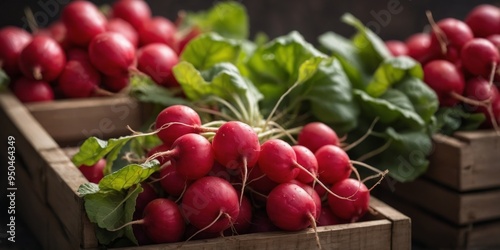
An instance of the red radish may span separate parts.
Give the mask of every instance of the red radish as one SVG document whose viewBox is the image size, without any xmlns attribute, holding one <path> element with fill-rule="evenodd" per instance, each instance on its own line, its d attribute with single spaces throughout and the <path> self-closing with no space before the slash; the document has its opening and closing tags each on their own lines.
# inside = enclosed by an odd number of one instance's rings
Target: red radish
<svg viewBox="0 0 500 250">
<path fill-rule="evenodd" d="M 191 183 L 191 181 L 189 181 L 183 176 L 178 173 L 177 168 L 172 166 L 164 167 L 160 172 L 160 183 L 162 188 L 166 193 L 175 197 L 180 197 L 182 194 Z"/>
<path fill-rule="evenodd" d="M 67 38 L 67 30 L 65 25 L 61 21 L 57 21 L 52 24 L 45 30 L 46 34 L 53 38 L 53 39 L 59 43 L 62 48 L 66 49 L 70 47 L 70 44 Z M 40 34 L 40 30 L 39 32 L 36 34 Z"/>
<path fill-rule="evenodd" d="M 157 116 L 155 123 L 155 129 L 157 130 L 162 129 L 157 133 L 158 137 L 162 140 L 164 144 L 171 145 L 176 139 L 185 134 L 192 133 L 196 133 L 200 131 L 196 128 L 201 126 L 201 120 L 198 114 L 191 108 L 187 106 L 183 105 L 172 105 L 162 110 Z"/>
<path fill-rule="evenodd" d="M 211 176 L 207 176 L 197 180 L 189 186 L 185 192 L 181 203 L 181 207 L 184 215 L 187 220 L 201 231 L 214 232 L 222 232 L 231 226 L 239 214 L 240 210 L 237 191 L 232 187 L 230 183 L 220 178 Z"/>
<path fill-rule="evenodd" d="M 477 6 L 470 11 L 465 19 L 465 23 L 470 27 L 476 37 L 486 37 L 491 35 L 500 33 L 500 10 L 498 7 L 488 4 L 482 4 Z"/>
<path fill-rule="evenodd" d="M 497 47 L 490 42 L 486 39 L 482 38 L 475 38 L 464 45 L 461 51 L 461 60 L 465 68 L 471 73 L 475 75 L 480 75 L 485 77 L 489 77 L 492 71 L 496 69 L 500 60 L 500 55 Z"/>
<path fill-rule="evenodd" d="M 73 1 L 67 5 L 63 10 L 61 16 L 62 21 L 67 29 L 67 37 L 68 41 L 79 46 L 87 46 L 95 36 L 106 31 L 106 18 L 92 2 L 79 0 L 77 1 Z"/>
<path fill-rule="evenodd" d="M 320 122 L 313 122 L 305 125 L 302 129 L 298 136 L 298 144 L 304 146 L 309 149 L 314 153 L 320 148 L 325 145 L 334 145 L 339 146 L 340 144 L 339 139 L 335 131 L 331 128 L 325 124 Z"/>
<path fill-rule="evenodd" d="M 138 242 L 139 245 L 146 245 L 154 243 L 148 238 L 147 234 L 143 225 L 139 224 L 134 224 L 136 225 L 132 225 L 133 231 L 133 233 Z M 135 217 L 134 219 L 136 219 Z"/>
<path fill-rule="evenodd" d="M 180 61 L 176 53 L 168 46 L 164 44 L 158 43 L 153 43 L 145 46 L 140 49 L 137 54 L 137 68 L 152 78 L 153 81 L 160 85 L 167 87 L 178 87 L 179 85 L 174 76 L 172 72 L 172 68 Z"/>
<path fill-rule="evenodd" d="M 487 126 L 492 127 L 496 129 L 495 125 L 493 125 L 493 121 L 497 122 L 496 123 L 496 126 L 500 125 L 500 95 L 496 97 L 498 98 L 493 99 L 491 104 L 492 110 L 493 120 L 491 116 L 491 115 L 488 114 L 485 123 Z"/>
<path fill-rule="evenodd" d="M 153 19 L 147 20 L 139 30 L 140 41 L 143 46 L 154 43 L 162 43 L 167 45 L 172 48 L 174 48 L 175 42 L 176 27 L 171 21 L 166 18 L 162 17 L 154 17 Z"/>
<path fill-rule="evenodd" d="M 150 157 L 154 158 L 161 156 L 165 156 L 169 158 L 172 166 L 177 168 L 177 173 L 189 180 L 195 180 L 207 175 L 214 163 L 214 152 L 210 143 L 206 138 L 198 134 L 191 133 L 183 135 L 176 140 L 174 142 L 168 151 L 158 153 Z"/>
<path fill-rule="evenodd" d="M 146 206 L 152 201 L 158 198 L 159 198 L 157 193 L 152 185 L 144 182 L 145 183 L 141 183 L 141 188 L 142 186 L 143 190 L 138 196 L 136 200 L 135 212 L 133 213 L 138 214 L 142 214 Z"/>
<path fill-rule="evenodd" d="M 252 224 L 251 225 L 252 219 L 252 206 L 249 199 L 245 196 L 244 195 L 241 203 L 240 206 L 240 211 L 237 217 L 233 222 L 233 226 L 229 228 L 224 231 L 224 235 L 233 235 L 244 234 L 248 232 Z"/>
<path fill-rule="evenodd" d="M 293 180 L 289 182 L 297 185 L 304 189 L 313 199 L 314 202 L 316 206 L 316 214 L 315 218 L 316 220 L 318 219 L 321 212 L 322 206 L 322 202 L 320 197 L 313 187 L 306 184 L 300 182 L 296 180 Z"/>
<path fill-rule="evenodd" d="M 231 183 L 236 182 L 233 180 L 238 180 L 241 175 L 240 171 L 237 169 L 228 169 L 224 166 L 216 161 L 215 161 L 213 166 L 212 167 L 212 168 L 208 174 L 209 176 L 213 176 L 221 178 Z M 249 177 L 250 179 L 250 174 Z"/>
<path fill-rule="evenodd" d="M 114 76 L 110 76 L 104 75 L 103 78 L 103 84 L 106 88 L 107 89 L 113 92 L 119 92 L 128 86 L 130 81 L 129 80 L 129 76 L 130 75 L 126 74 L 124 75 Z"/>
<path fill-rule="evenodd" d="M 191 240 L 200 240 L 216 238 L 221 236 L 221 233 L 219 232 L 213 233 L 215 232 L 199 231 L 201 230 L 197 228 L 191 224 L 188 224 L 185 231 L 184 237 L 183 237 L 186 241 Z"/>
<path fill-rule="evenodd" d="M 32 38 L 30 34 L 26 31 L 17 27 L 8 26 L 0 29 L 0 67 L 10 76 L 14 76 L 21 72 L 20 71 L 18 61 L 19 56 L 26 45 L 27 46 L 29 44 Z"/>
<path fill-rule="evenodd" d="M 321 208 L 321 212 L 318 219 L 317 220 L 317 226 L 325 226 L 341 224 L 341 223 L 340 219 L 335 216 L 328 206 L 324 206 Z"/>
<path fill-rule="evenodd" d="M 436 93 L 438 97 L 441 106 L 453 106 L 459 103 L 459 100 L 453 97 L 453 93 L 460 95 L 462 95 L 464 90 L 465 85 L 465 81 L 463 76 L 461 72 L 457 69 L 455 65 L 447 61 L 443 60 L 435 60 L 428 63 L 424 66 L 424 82 L 428 84 Z"/>
<path fill-rule="evenodd" d="M 104 177 L 103 171 L 106 165 L 106 160 L 101 158 L 98 162 L 91 166 L 83 165 L 79 167 L 80 172 L 86 177 L 88 181 L 94 183 L 98 184 L 100 180 Z"/>
<path fill-rule="evenodd" d="M 146 2 L 142 0 L 120 0 L 114 2 L 112 6 L 112 16 L 115 18 L 120 18 L 126 21 L 132 25 L 137 31 L 142 27 L 145 22 L 151 18 L 151 12 L 150 8 Z"/>
<path fill-rule="evenodd" d="M 95 67 L 104 74 L 111 76 L 119 76 L 128 73 L 131 66 L 132 68 L 135 58 L 135 48 L 123 35 L 113 32 L 104 32 L 94 37 L 89 46 L 89 52 L 90 60 Z"/>
<path fill-rule="evenodd" d="M 229 121 L 219 127 L 212 141 L 212 145 L 214 150 L 216 160 L 227 168 L 230 169 L 240 169 L 242 174 L 242 196 L 248 177 L 248 169 L 254 167 L 259 158 L 259 153 L 261 149 L 258 136 L 254 130 L 248 125 L 242 122 L 236 121 Z"/>
<path fill-rule="evenodd" d="M 496 98 L 500 95 L 499 94 L 498 90 L 495 86 L 491 84 L 485 79 L 481 77 L 477 77 L 471 79 L 466 82 L 464 94 L 465 96 L 474 100 L 481 101 L 492 100 Z"/>
<path fill-rule="evenodd" d="M 170 200 L 163 198 L 157 198 L 149 203 L 149 204 L 144 208 L 143 219 L 130 224 L 141 224 L 144 226 L 147 236 L 155 243 L 169 243 L 181 241 L 185 228 L 185 223 L 180 210 L 177 205 L 177 204 Z"/>
<path fill-rule="evenodd" d="M 495 45 L 496 48 L 500 50 L 500 34 L 493 34 L 495 35 L 488 36 L 486 39 L 490 41 L 493 45 Z"/>
<path fill-rule="evenodd" d="M 54 100 L 54 93 L 49 83 L 42 81 L 32 80 L 22 77 L 18 79 L 13 83 L 13 92 L 18 99 L 23 103 L 34 102 L 39 102 L 50 101 Z"/>
<path fill-rule="evenodd" d="M 59 44 L 51 38 L 46 36 L 41 35 L 39 36 L 34 36 L 30 43 L 23 49 L 19 57 L 19 66 L 24 75 L 28 78 L 34 80 L 43 80 L 49 82 L 55 80 L 63 70 L 66 62 L 66 58 L 64 52 Z"/>
<path fill-rule="evenodd" d="M 305 168 L 311 173 L 315 176 L 318 176 L 318 163 L 316 158 L 314 154 L 312 151 L 305 147 L 300 145 L 293 145 L 292 148 L 296 155 L 298 165 L 299 164 Z M 314 177 L 307 173 L 301 170 L 295 179 L 303 183 L 310 183 L 314 181 Z"/>
<path fill-rule="evenodd" d="M 266 208 L 269 219 L 278 227 L 283 230 L 294 231 L 302 230 L 310 226 L 314 226 L 316 215 L 316 206 L 313 199 L 304 189 L 297 185 L 292 183 L 282 183 L 272 190 L 268 197 Z"/>
<path fill-rule="evenodd" d="M 447 51 L 451 50 L 455 50 L 459 52 L 464 45 L 468 42 L 474 38 L 472 30 L 463 22 L 457 19 L 453 18 L 446 18 L 439 21 L 433 29 L 431 33 L 431 50 L 439 54 L 443 55 L 447 55 Z"/>
<path fill-rule="evenodd" d="M 325 183 L 332 184 L 338 182 L 347 178 L 351 175 L 352 170 L 352 166 L 349 157 L 345 151 L 337 146 L 331 145 L 327 145 L 320 148 L 315 154 L 316 158 L 318 162 L 318 169 L 320 180 Z"/>
<path fill-rule="evenodd" d="M 115 18 L 110 20 L 109 20 L 106 26 L 107 31 L 119 33 L 126 37 L 131 43 L 134 47 L 138 47 L 139 41 L 139 37 L 137 31 L 127 22 L 122 19 Z"/>
<path fill-rule="evenodd" d="M 405 42 L 408 49 L 408 55 L 421 63 L 425 63 L 429 59 L 431 53 L 430 50 L 431 36 L 427 33 L 420 33 L 410 36 Z"/>
<path fill-rule="evenodd" d="M 394 57 L 408 55 L 409 51 L 408 48 L 404 42 L 396 40 L 389 40 L 384 43 Z"/>
<path fill-rule="evenodd" d="M 336 183 L 331 187 L 331 191 L 341 196 L 347 197 L 351 197 L 353 199 L 340 199 L 332 195 L 328 195 L 328 204 L 330 208 L 334 215 L 341 219 L 349 221 L 354 222 L 358 220 L 368 211 L 369 207 L 370 194 L 369 191 L 365 185 L 357 180 L 356 179 L 348 178 Z"/>
<path fill-rule="evenodd" d="M 72 60 L 67 63 L 58 80 L 58 86 L 61 91 L 65 97 L 72 98 L 82 98 L 89 97 L 94 94 L 99 85 L 101 81 L 101 77 L 99 73 L 89 62 L 87 63 L 80 61 Z"/>
<path fill-rule="evenodd" d="M 264 142 L 261 146 L 261 151 L 259 155 L 258 163 L 261 170 L 273 181 L 279 183 L 283 183 L 288 182 L 296 178 L 300 171 L 302 167 L 297 163 L 297 159 L 294 151 L 290 145 L 286 142 L 280 139 L 271 139 Z"/>
</svg>

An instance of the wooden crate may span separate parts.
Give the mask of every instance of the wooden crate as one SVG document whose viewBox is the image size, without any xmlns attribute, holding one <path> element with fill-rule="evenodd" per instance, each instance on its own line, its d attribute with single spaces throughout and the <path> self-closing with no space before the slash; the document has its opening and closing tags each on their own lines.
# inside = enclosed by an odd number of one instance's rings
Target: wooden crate
<svg viewBox="0 0 500 250">
<path fill-rule="evenodd" d="M 430 165 L 426 174 L 427 177 L 458 191 L 467 191 L 494 188 L 500 188 L 500 137 L 494 130 L 488 131 L 478 131 L 456 132 L 452 137 L 438 134 L 433 136 L 433 140 L 434 150 L 430 157 Z"/>
<path fill-rule="evenodd" d="M 78 133 L 73 133 L 67 141 L 64 132 L 53 129 L 45 129 L 32 113 L 35 109 L 21 104 L 11 93 L 0 93 L 0 119 L 2 123 L 0 138 L 4 139 L 13 135 L 16 139 L 16 181 L 18 202 L 17 213 L 26 223 L 44 249 L 95 249 L 99 247 L 95 235 L 94 226 L 89 222 L 83 207 L 83 199 L 78 196 L 76 192 L 79 186 L 87 180 L 72 163 L 62 147 L 57 142 L 80 141 L 86 137 Z M 323 249 L 410 249 L 411 245 L 410 219 L 374 197 L 369 205 L 377 215 L 370 216 L 364 221 L 350 224 L 322 227 L 317 228 Z M 314 248 L 316 243 L 312 229 L 291 233 L 281 232 L 252 234 L 184 243 L 131 247 L 126 249 L 172 249 L 180 247 L 184 249 L 304 249 Z M 0 150 L 6 153 L 6 143 L 1 143 Z M 57 141 L 49 131 L 60 136 Z M 130 117 L 123 120 L 123 124 L 128 124 Z M 83 124 L 86 120 L 80 120 Z"/>
<path fill-rule="evenodd" d="M 412 220 L 412 240 L 426 249 L 500 249 L 500 219 L 491 220 L 478 223 L 472 223 L 461 225 L 457 225 L 444 220 L 442 216 L 439 216 L 415 204 L 393 194 L 386 190 L 378 189 L 375 195 L 386 203 L 409 216 Z M 426 202 L 439 206 L 440 200 L 429 200 Z"/>
</svg>

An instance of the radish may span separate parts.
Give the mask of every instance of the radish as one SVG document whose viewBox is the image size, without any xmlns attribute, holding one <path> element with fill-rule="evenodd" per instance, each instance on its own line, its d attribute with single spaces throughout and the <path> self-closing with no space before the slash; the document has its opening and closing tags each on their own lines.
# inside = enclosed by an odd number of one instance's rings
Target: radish
<svg viewBox="0 0 500 250">
<path fill-rule="evenodd" d="M 153 81 L 159 85 L 167 87 L 178 87 L 179 85 L 174 76 L 172 72 L 172 68 L 180 61 L 175 51 L 168 46 L 164 44 L 158 43 L 153 43 L 145 46 L 140 49 L 137 54 L 137 68 L 152 78 Z"/>
<path fill-rule="evenodd" d="M 487 37 L 486 39 L 492 43 L 496 48 L 500 50 L 500 34 L 494 34 L 492 35 Z"/>
<path fill-rule="evenodd" d="M 214 163 L 214 152 L 210 143 L 206 138 L 198 134 L 189 133 L 182 136 L 175 140 L 170 149 L 170 150 L 154 154 L 149 158 L 156 158 L 160 156 L 165 156 L 169 158 L 172 166 L 173 167 L 177 168 L 177 173 L 189 180 L 195 180 L 207 175 Z"/>
<path fill-rule="evenodd" d="M 314 153 L 321 147 L 325 145 L 334 145 L 339 146 L 340 144 L 339 138 L 334 130 L 325 124 L 320 122 L 313 122 L 305 125 L 300 132 L 298 136 L 298 140 L 297 144 L 304 146 L 309 149 Z"/>
<path fill-rule="evenodd" d="M 455 65 L 447 61 L 443 60 L 435 60 L 428 63 L 423 67 L 424 73 L 424 82 L 432 88 L 436 92 L 441 106 L 453 106 L 459 103 L 459 100 L 455 97 L 458 95 L 462 95 L 464 90 L 465 85 L 465 81 L 463 76 L 461 72 L 457 69 Z"/>
<path fill-rule="evenodd" d="M 209 176 L 213 176 L 221 178 L 231 183 L 233 183 L 237 181 L 242 181 L 238 177 L 242 176 L 241 175 L 240 171 L 237 169 L 228 169 L 224 166 L 216 161 L 215 161 L 213 166 L 212 167 L 212 168 L 208 174 Z M 249 177 L 250 179 L 250 174 Z"/>
<path fill-rule="evenodd" d="M 199 132 L 198 127 L 201 127 L 201 120 L 198 114 L 191 108 L 187 106 L 183 105 L 172 105 L 162 110 L 157 116 L 155 123 L 155 129 L 160 131 L 157 134 L 164 144 L 170 145 L 178 138 L 183 135 L 190 133 L 195 133 Z"/>
<path fill-rule="evenodd" d="M 123 35 L 113 32 L 104 32 L 94 37 L 89 46 L 89 56 L 92 63 L 98 70 L 107 75 L 112 76 L 120 76 L 128 73 L 130 68 L 132 67 L 135 59 L 135 47 Z"/>
<path fill-rule="evenodd" d="M 187 241 L 190 240 L 200 240 L 216 238 L 221 236 L 221 233 L 219 232 L 214 233 L 214 232 L 201 231 L 196 227 L 191 224 L 188 224 L 186 228 L 185 233 L 183 237 L 183 239 Z"/>
<path fill-rule="evenodd" d="M 113 2 L 111 16 L 115 18 L 120 18 L 126 21 L 132 25 L 138 31 L 143 25 L 143 24 L 151 18 L 151 12 L 150 8 L 146 2 L 142 0 L 121 0 Z"/>
<path fill-rule="evenodd" d="M 318 163 L 316 158 L 314 154 L 307 148 L 303 146 L 299 145 L 295 145 L 291 147 L 294 151 L 296 155 L 297 161 L 298 164 L 302 166 L 315 176 L 318 176 Z M 314 181 L 314 177 L 305 172 L 301 170 L 300 170 L 298 176 L 297 174 L 296 180 L 297 180 L 303 183 L 311 183 Z"/>
<path fill-rule="evenodd" d="M 431 42 L 430 46 L 433 53 L 435 53 L 446 56 L 448 60 L 453 59 L 451 55 L 455 54 L 460 52 L 461 48 L 468 42 L 474 38 L 473 32 L 464 22 L 454 18 L 446 18 L 441 20 L 435 24 L 432 21 L 431 24 L 433 29 L 431 33 Z"/>
<path fill-rule="evenodd" d="M 202 33 L 201 29 L 195 26 L 191 28 L 191 30 L 176 42 L 176 51 L 178 55 L 181 55 L 184 49 L 188 43 Z"/>
<path fill-rule="evenodd" d="M 496 97 L 498 98 L 493 99 L 491 104 L 492 116 L 488 114 L 487 116 L 486 123 L 487 126 L 492 127 L 496 129 L 498 129 L 498 125 L 500 125 L 500 95 Z"/>
<path fill-rule="evenodd" d="M 408 55 L 421 63 L 426 63 L 430 58 L 429 58 L 431 53 L 430 50 L 431 36 L 427 33 L 418 33 L 411 36 L 405 40 L 406 45 L 408 49 Z"/>
<path fill-rule="evenodd" d="M 251 228 L 249 230 L 250 233 L 271 232 L 275 231 L 279 231 L 280 229 L 275 225 L 273 223 L 269 218 L 266 212 L 265 211 L 257 210 L 253 215 Z"/>
<path fill-rule="evenodd" d="M 23 103 L 34 102 L 39 102 L 50 101 L 54 100 L 54 93 L 52 88 L 51 88 L 50 84 L 44 81 L 40 81 L 28 79 L 24 77 L 20 77 L 20 78 L 16 80 L 13 84 L 13 92 L 16 97 Z"/>
<path fill-rule="evenodd" d="M 394 57 L 406 55 L 408 55 L 409 51 L 408 48 L 404 42 L 396 40 L 389 40 L 384 43 Z"/>
<path fill-rule="evenodd" d="M 500 55 L 497 47 L 490 42 L 486 39 L 482 38 L 475 38 L 464 45 L 461 51 L 461 60 L 465 68 L 471 73 L 475 75 L 480 75 L 485 77 L 489 77 L 496 68 L 500 59 Z"/>
<path fill-rule="evenodd" d="M 481 4 L 472 9 L 467 15 L 465 19 L 465 23 L 470 27 L 476 37 L 486 37 L 491 35 L 500 33 L 500 10 L 498 7 L 488 4 Z"/>
<path fill-rule="evenodd" d="M 81 48 L 70 48 L 66 53 L 67 61 L 74 61 L 72 60 L 80 61 L 86 63 L 90 63 L 90 58 L 87 51 Z"/>
<path fill-rule="evenodd" d="M 266 208 L 266 210 L 270 220 L 280 229 L 290 231 L 297 231 L 305 229 L 312 226 L 316 232 L 316 225 L 315 219 L 316 217 L 316 206 L 314 200 L 306 191 L 296 184 L 290 183 L 282 183 L 272 190 L 268 197 Z M 319 248 L 321 248 L 319 239 L 317 233 L 316 234 L 316 240 Z"/>
<path fill-rule="evenodd" d="M 143 212 L 146 206 L 152 201 L 158 198 L 159 198 L 157 193 L 152 185 L 144 182 L 140 184 L 143 189 L 143 191 L 137 196 L 135 210 L 134 214 L 136 214 L 141 215 Z"/>
<path fill-rule="evenodd" d="M 341 196 L 348 197 L 352 197 L 351 200 L 344 199 L 340 199 L 335 196 L 331 195 L 328 196 L 328 204 L 330 208 L 334 215 L 341 219 L 353 222 L 357 221 L 368 211 L 369 207 L 370 194 L 368 189 L 363 183 L 351 178 L 347 178 L 336 183 L 332 186 L 330 190 L 335 193 Z"/>
<path fill-rule="evenodd" d="M 56 21 L 44 30 L 40 30 L 35 34 L 40 34 L 44 33 L 52 38 L 57 42 L 58 42 L 63 49 L 67 49 L 71 46 L 67 38 L 67 31 L 66 27 L 62 21 Z"/>
<path fill-rule="evenodd" d="M 101 81 L 101 77 L 99 73 L 89 62 L 85 63 L 82 59 L 81 61 L 74 60 L 67 62 L 67 63 L 58 80 L 58 85 L 63 95 L 69 98 L 82 98 L 89 97 L 94 94 L 98 87 Z"/>
<path fill-rule="evenodd" d="M 94 183 L 98 184 L 100 180 L 104 177 L 103 171 L 106 165 L 106 161 L 107 160 L 103 159 L 98 160 L 95 164 L 91 166 L 83 165 L 79 167 L 80 172 L 86 177 L 88 181 Z"/>
<path fill-rule="evenodd" d="M 229 121 L 219 127 L 212 141 L 212 145 L 214 150 L 216 160 L 228 169 L 240 169 L 242 174 L 242 189 L 241 194 L 242 196 L 245 188 L 248 176 L 248 169 L 253 168 L 259 159 L 260 145 L 258 136 L 254 130 L 248 125 L 242 122 L 236 121 Z"/>
<path fill-rule="evenodd" d="M 19 65 L 18 61 L 22 50 L 29 44 L 32 38 L 30 34 L 26 31 L 17 27 L 12 26 L 8 26 L 0 29 L 0 67 L 10 76 L 14 76 L 20 73 Z"/>
<path fill-rule="evenodd" d="M 298 164 L 296 158 L 294 151 L 288 143 L 280 139 L 270 139 L 263 143 L 261 147 L 261 151 L 259 155 L 258 162 L 259 166 L 263 173 L 267 176 L 273 181 L 279 183 L 283 183 L 288 182 L 296 178 L 303 167 Z"/>
<path fill-rule="evenodd" d="M 185 228 L 185 223 L 180 210 L 177 205 L 177 204 L 170 200 L 163 198 L 157 198 L 149 203 L 144 209 L 143 218 L 139 220 L 128 223 L 128 225 L 137 224 L 142 224 L 149 239 L 150 239 L 155 243 L 169 243 L 181 241 Z"/>
<path fill-rule="evenodd" d="M 66 62 L 66 58 L 64 52 L 59 44 L 53 39 L 49 37 L 41 35 L 34 36 L 30 43 L 23 49 L 19 57 L 19 66 L 24 75 L 28 78 L 34 80 L 41 80 L 49 82 L 55 80 L 63 70 Z"/>
<path fill-rule="evenodd" d="M 317 226 L 327 226 L 341 224 L 341 223 L 340 219 L 336 217 L 330 209 L 329 206 L 326 205 L 321 208 L 321 212 L 317 220 Z"/>
<path fill-rule="evenodd" d="M 148 151 L 146 155 L 148 158 L 158 153 L 165 152 L 163 151 L 167 151 L 171 148 L 171 144 L 161 144 L 152 148 Z M 160 165 L 164 165 L 166 163 L 170 160 L 170 158 L 166 156 L 159 156 L 152 158 L 159 161 Z"/>
<path fill-rule="evenodd" d="M 211 176 L 207 176 L 197 180 L 188 187 L 184 194 L 181 204 L 181 208 L 186 219 L 201 231 L 212 232 L 221 232 L 230 227 L 238 216 L 240 211 L 240 206 L 238 200 L 238 192 L 232 187 L 230 183 L 220 178 Z"/>
<path fill-rule="evenodd" d="M 495 86 L 491 84 L 485 79 L 481 77 L 478 77 L 468 80 L 465 86 L 465 90 L 464 92 L 465 96 L 474 100 L 481 101 L 493 100 L 499 96 L 499 94 L 498 90 Z"/>
<path fill-rule="evenodd" d="M 163 168 L 160 172 L 160 184 L 163 190 L 168 194 L 175 197 L 181 197 L 183 193 L 186 189 L 193 181 L 188 181 L 185 177 L 179 174 L 176 167 L 171 166 Z"/>
<path fill-rule="evenodd" d="M 108 21 L 106 26 L 106 30 L 110 32 L 115 32 L 123 35 L 123 36 L 127 38 L 134 47 L 138 47 L 139 41 L 139 37 L 137 31 L 127 22 L 122 19 L 116 18 L 115 18 Z"/>
<path fill-rule="evenodd" d="M 332 184 L 338 182 L 347 178 L 351 175 L 352 171 L 352 166 L 349 157 L 345 151 L 339 147 L 334 145 L 325 145 L 315 152 L 315 156 L 318 162 L 318 170 L 319 176 L 321 181 L 325 183 Z"/>
<path fill-rule="evenodd" d="M 73 1 L 67 5 L 62 11 L 61 18 L 67 29 L 67 38 L 69 42 L 79 46 L 87 46 L 95 36 L 106 31 L 106 18 L 92 2 L 79 0 L 77 1 Z"/>
<path fill-rule="evenodd" d="M 240 206 L 240 211 L 238 215 L 234 221 L 232 227 L 229 228 L 224 231 L 224 235 L 244 234 L 248 232 L 251 226 L 252 218 L 252 207 L 249 199 L 245 196 L 244 195 L 241 203 Z"/>
<path fill-rule="evenodd" d="M 316 210 L 316 214 L 315 218 L 316 220 L 318 219 L 321 212 L 322 206 L 322 202 L 320 197 L 313 187 L 306 184 L 300 182 L 296 180 L 293 180 L 288 183 L 292 183 L 297 185 L 304 189 L 311 197 L 313 200 L 315 204 Z"/>
<path fill-rule="evenodd" d="M 113 92 L 119 92 L 127 87 L 130 83 L 128 74 L 123 74 L 125 75 L 114 76 L 110 76 L 104 75 L 103 78 L 103 84 L 106 88 L 107 89 Z"/>
<path fill-rule="evenodd" d="M 176 47 L 175 46 L 175 35 L 177 31 L 175 25 L 171 21 L 166 18 L 162 17 L 155 17 L 151 19 L 146 21 L 143 25 L 138 31 L 140 40 L 142 46 L 154 43 L 162 43 L 167 45 L 172 48 Z"/>
<path fill-rule="evenodd" d="M 279 184 L 269 179 L 269 177 L 262 172 L 261 168 L 257 165 L 249 171 L 248 178 L 248 186 L 252 194 L 257 194 L 254 196 L 256 200 L 265 202 L 264 196 L 265 197 Z"/>
</svg>

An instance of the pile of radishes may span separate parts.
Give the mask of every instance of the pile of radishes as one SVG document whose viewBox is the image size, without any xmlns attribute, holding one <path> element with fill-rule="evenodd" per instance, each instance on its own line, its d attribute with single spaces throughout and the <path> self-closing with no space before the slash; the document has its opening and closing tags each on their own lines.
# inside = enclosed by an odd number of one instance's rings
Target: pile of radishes
<svg viewBox="0 0 500 250">
<path fill-rule="evenodd" d="M 468 13 L 464 21 L 453 18 L 446 18 L 434 23 L 431 15 L 427 12 L 432 30 L 428 33 L 420 33 L 413 35 L 403 42 L 394 40 L 385 43 L 394 56 L 407 55 L 419 61 L 424 66 L 424 81 L 437 93 L 441 107 L 449 107 L 463 103 L 467 105 L 469 111 L 483 113 L 486 117 L 485 126 L 498 128 L 500 121 L 500 97 L 499 93 L 500 69 L 499 65 L 500 59 L 500 9 L 492 5 L 484 4 L 476 7 Z"/>
<path fill-rule="evenodd" d="M 265 132 L 239 121 L 220 121 L 202 124 L 200 117 L 190 106 L 174 105 L 166 108 L 158 114 L 155 124 L 155 131 L 162 143 L 148 150 L 145 161 L 158 160 L 161 166 L 159 171 L 141 184 L 144 190 L 136 200 L 135 220 L 123 226 L 133 225 L 134 233 L 140 244 L 176 242 L 185 240 L 279 230 L 296 231 L 328 225 L 353 222 L 362 219 L 369 209 L 370 192 L 358 174 L 347 154 L 343 149 L 335 131 L 323 123 L 315 122 L 306 124 L 299 132 L 295 143 L 289 143 L 282 139 L 268 138 Z M 84 173 L 102 172 L 100 160 L 94 167 L 82 166 Z M 357 178 L 352 178 L 351 173 L 356 173 Z"/>
<path fill-rule="evenodd" d="M 152 15 L 148 4 L 141 0 L 118 0 L 112 4 L 110 13 L 106 15 L 91 2 L 78 0 L 71 2 L 63 8 L 60 19 L 46 28 L 38 29 L 32 26 L 33 34 L 16 27 L 5 27 L 0 30 L 0 66 L 11 79 L 11 87 L 15 95 L 23 102 L 52 101 L 56 98 L 83 98 L 93 96 L 110 95 L 123 89 L 129 84 L 130 73 L 142 72 L 151 77 L 154 82 L 165 87 L 177 87 L 178 85 L 172 73 L 172 68 L 178 61 L 178 55 L 189 39 L 193 38 L 196 34 L 189 34 L 189 37 L 180 36 L 174 23 L 166 18 Z"/>
</svg>

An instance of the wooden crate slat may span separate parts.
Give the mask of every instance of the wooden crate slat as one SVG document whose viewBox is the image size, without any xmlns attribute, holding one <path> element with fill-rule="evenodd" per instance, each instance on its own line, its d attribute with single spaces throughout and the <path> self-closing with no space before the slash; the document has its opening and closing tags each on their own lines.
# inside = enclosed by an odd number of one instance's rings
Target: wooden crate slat
<svg viewBox="0 0 500 250">
<path fill-rule="evenodd" d="M 457 194 L 461 197 L 461 202 L 459 206 L 461 208 L 460 217 L 461 215 L 460 221 L 465 222 L 463 223 L 470 222 L 485 221 L 487 220 L 500 219 L 500 189 L 462 194 Z"/>
<path fill-rule="evenodd" d="M 454 138 L 449 137 L 437 134 L 433 136 L 433 142 L 434 150 L 430 157 L 430 164 L 426 173 L 426 175 L 441 182 L 446 185 L 453 187 L 458 187 L 460 184 L 461 170 L 464 159 L 462 159 L 462 152 L 466 145 L 466 144 Z"/>
<path fill-rule="evenodd" d="M 391 239 L 392 243 L 392 249 L 407 249 L 411 244 L 411 220 L 405 215 L 384 203 L 376 198 L 371 198 L 371 206 L 373 210 L 384 215 L 384 217 L 392 221 L 392 235 Z"/>
<path fill-rule="evenodd" d="M 138 130 L 142 124 L 142 114 L 140 106 L 138 102 L 130 98 L 125 97 L 105 98 L 92 98 L 77 100 L 64 100 L 48 103 L 35 103 L 26 105 L 28 109 L 36 120 L 40 123 L 53 138 L 62 145 L 77 144 L 84 138 L 92 136 L 96 136 L 100 138 L 106 138 L 115 137 L 130 133 L 127 128 L 127 125 L 134 129 Z"/>
</svg>

